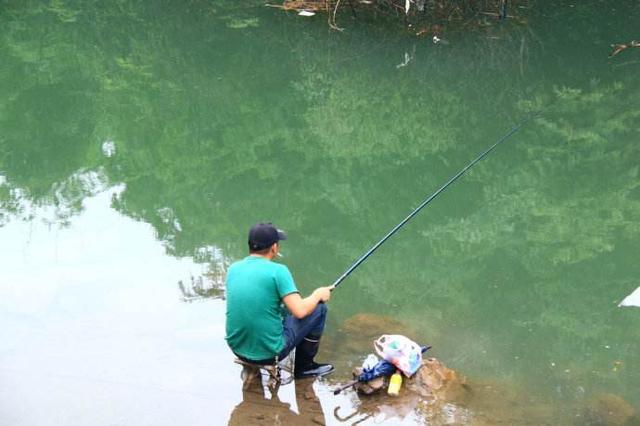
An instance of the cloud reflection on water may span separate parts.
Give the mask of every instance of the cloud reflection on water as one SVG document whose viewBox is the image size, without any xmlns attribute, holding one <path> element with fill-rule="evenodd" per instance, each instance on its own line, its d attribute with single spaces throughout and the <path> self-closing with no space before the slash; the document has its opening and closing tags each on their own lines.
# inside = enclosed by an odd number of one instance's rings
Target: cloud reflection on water
<svg viewBox="0 0 640 426">
<path fill-rule="evenodd" d="M 167 255 L 152 226 L 123 215 L 111 208 L 111 198 L 125 188 L 116 185 L 82 201 L 82 209 L 63 226 L 47 220 L 37 220 L 48 214 L 47 208 L 28 206 L 36 219 L 25 221 L 15 217 L 0 228 L 1 267 L 3 278 L 0 288 L 0 329 L 4 341 L 0 349 L 0 381 L 5 385 L 1 393 L 3 418 L 13 424 L 130 424 L 134 423 L 173 424 L 184 421 L 193 424 L 210 424 L 208 417 L 212 406 L 227 414 L 241 397 L 237 376 L 231 372 L 219 373 L 220 364 L 232 365 L 231 355 L 224 344 L 224 303 L 214 300 L 193 304 L 183 304 L 176 282 L 204 275 L 209 267 L 190 258 L 177 258 Z"/>
</svg>

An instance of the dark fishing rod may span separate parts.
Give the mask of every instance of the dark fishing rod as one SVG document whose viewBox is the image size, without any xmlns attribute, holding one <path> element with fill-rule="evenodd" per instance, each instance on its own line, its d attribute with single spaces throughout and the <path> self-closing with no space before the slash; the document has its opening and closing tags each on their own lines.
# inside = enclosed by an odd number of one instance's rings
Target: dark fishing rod
<svg viewBox="0 0 640 426">
<path fill-rule="evenodd" d="M 451 178 L 447 182 L 431 195 L 427 198 L 414 210 L 404 219 L 399 223 L 380 240 L 350 266 L 330 287 L 334 289 L 361 264 L 383 244 L 420 211 L 468 170 L 485 157 L 499 145 L 505 141 L 522 128 L 525 124 L 539 115 L 539 112 L 524 119 L 518 124 L 487 149 Z"/>
</svg>

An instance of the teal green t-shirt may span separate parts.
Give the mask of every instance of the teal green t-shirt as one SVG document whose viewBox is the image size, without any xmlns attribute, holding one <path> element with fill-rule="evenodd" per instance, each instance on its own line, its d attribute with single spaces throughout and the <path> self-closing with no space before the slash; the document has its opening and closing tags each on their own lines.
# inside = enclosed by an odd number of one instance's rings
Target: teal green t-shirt
<svg viewBox="0 0 640 426">
<path fill-rule="evenodd" d="M 258 256 L 249 256 L 234 264 L 227 270 L 226 285 L 226 340 L 232 351 L 241 356 L 253 360 L 261 360 L 274 357 L 282 350 L 284 343 L 281 302 L 284 296 L 298 291 L 290 271 L 286 266 Z"/>
</svg>

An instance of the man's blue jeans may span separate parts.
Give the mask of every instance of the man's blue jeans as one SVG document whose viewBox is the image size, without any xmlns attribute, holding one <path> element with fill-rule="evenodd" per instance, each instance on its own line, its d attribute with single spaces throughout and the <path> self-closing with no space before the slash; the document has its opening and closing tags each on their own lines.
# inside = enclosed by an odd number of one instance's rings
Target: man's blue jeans
<svg viewBox="0 0 640 426">
<path fill-rule="evenodd" d="M 284 347 L 278 356 L 278 359 L 283 359 L 308 336 L 313 336 L 314 339 L 319 339 L 324 329 L 327 313 L 327 306 L 323 303 L 319 303 L 311 314 L 301 319 L 297 319 L 290 314 L 287 315 L 283 321 L 285 343 Z"/>
</svg>

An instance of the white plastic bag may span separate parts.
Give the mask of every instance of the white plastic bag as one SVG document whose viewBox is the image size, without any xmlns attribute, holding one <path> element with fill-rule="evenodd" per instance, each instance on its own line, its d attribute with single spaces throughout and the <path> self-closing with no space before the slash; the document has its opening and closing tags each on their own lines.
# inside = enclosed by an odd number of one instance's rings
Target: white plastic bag
<svg viewBox="0 0 640 426">
<path fill-rule="evenodd" d="M 630 306 L 635 306 L 640 307 L 640 287 L 637 288 L 637 289 L 628 296 L 618 305 L 619 307 Z"/>
<path fill-rule="evenodd" d="M 405 377 L 411 377 L 420 367 L 422 363 L 422 350 L 419 345 L 403 335 L 383 335 L 374 342 L 374 347 L 379 356 L 391 363 L 404 373 Z"/>
</svg>

